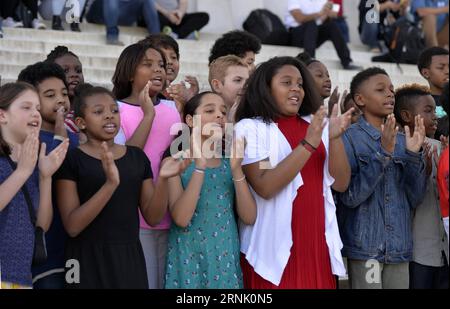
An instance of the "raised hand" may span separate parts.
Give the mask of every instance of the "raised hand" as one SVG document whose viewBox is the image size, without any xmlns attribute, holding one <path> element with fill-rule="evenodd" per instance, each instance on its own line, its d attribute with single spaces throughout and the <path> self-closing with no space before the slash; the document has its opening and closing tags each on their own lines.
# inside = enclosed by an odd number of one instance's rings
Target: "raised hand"
<svg viewBox="0 0 450 309">
<path fill-rule="evenodd" d="M 200 136 L 202 135 L 193 133 L 192 136 L 191 141 L 192 157 L 194 160 L 197 168 L 206 169 L 207 165 L 207 161 L 205 155 L 205 153 L 203 153 L 201 137 Z M 201 128 L 195 128 L 192 130 L 201 130 Z"/>
<path fill-rule="evenodd" d="M 381 134 L 382 132 L 381 140 L 381 144 L 384 150 L 390 154 L 394 152 L 395 148 L 396 140 L 399 129 L 396 125 L 396 120 L 394 114 L 392 114 L 387 117 L 385 124 L 381 125 Z"/>
<path fill-rule="evenodd" d="M 232 171 L 234 171 L 238 170 L 242 167 L 242 163 L 244 156 L 245 152 L 246 144 L 245 138 L 241 138 L 237 139 L 238 138 L 234 137 L 231 149 L 230 166 Z"/>
<path fill-rule="evenodd" d="M 150 89 L 152 85 L 152 81 L 148 81 L 146 85 L 139 95 L 139 103 L 144 114 L 144 116 L 150 117 L 154 117 L 155 113 L 154 104 L 150 96 Z"/>
<path fill-rule="evenodd" d="M 332 112 L 335 105 L 336 104 L 339 102 L 340 94 L 338 91 L 338 86 L 336 86 L 333 91 L 329 99 L 328 104 L 328 114 L 330 118 L 332 113 Z"/>
<path fill-rule="evenodd" d="M 163 160 L 160 170 L 159 177 L 167 179 L 181 174 L 187 169 L 192 162 L 187 151 L 183 151 L 176 154 L 172 157 L 167 158 Z"/>
<path fill-rule="evenodd" d="M 182 83 L 178 84 L 170 85 L 166 90 L 167 94 L 172 98 L 176 105 L 177 109 L 181 114 L 184 110 L 184 106 L 188 100 L 188 90 L 184 84 L 185 83 Z"/>
<path fill-rule="evenodd" d="M 186 83 L 190 84 L 190 88 L 187 89 L 187 92 L 188 96 L 186 99 L 186 101 L 188 101 L 198 94 L 200 90 L 199 83 L 196 77 L 188 75 L 187 77 L 186 75 L 185 82 L 188 82 Z"/>
<path fill-rule="evenodd" d="M 351 124 L 352 112 L 353 114 L 354 108 L 352 108 L 344 114 L 339 116 L 338 113 L 339 105 L 335 104 L 332 111 L 330 119 L 329 135 L 330 139 L 335 139 L 340 137 Z"/>
<path fill-rule="evenodd" d="M 412 152 L 417 153 L 420 151 L 425 140 L 426 132 L 424 123 L 424 119 L 419 115 L 415 117 L 415 127 L 413 135 L 411 135 L 410 128 L 407 126 L 405 126 L 406 144 L 406 149 Z"/>
<path fill-rule="evenodd" d="M 307 142 L 317 149 L 320 144 L 322 139 L 322 132 L 326 125 L 325 121 L 324 121 L 327 115 L 326 107 L 322 106 L 321 106 L 319 110 L 312 116 L 312 120 L 310 125 L 308 128 L 307 133 L 305 138 Z"/>
<path fill-rule="evenodd" d="M 40 175 L 45 178 L 50 177 L 56 172 L 63 162 L 66 156 L 67 151 L 69 146 L 69 139 L 65 139 L 62 143 L 47 155 L 46 154 L 46 144 L 44 143 L 41 144 L 41 148 L 39 156 L 39 160 L 38 164 Z"/>
<path fill-rule="evenodd" d="M 27 137 L 22 145 L 15 146 L 13 149 L 13 154 L 18 158 L 17 165 L 17 170 L 23 172 L 29 177 L 33 172 L 36 166 L 38 155 L 39 144 L 38 135 L 38 130 L 33 130 Z"/>
<path fill-rule="evenodd" d="M 54 131 L 55 135 L 58 135 L 63 137 L 66 138 L 68 137 L 66 128 L 65 127 L 65 115 L 66 111 L 64 107 L 60 107 L 57 111 L 57 113 L 55 123 L 55 129 Z"/>
<path fill-rule="evenodd" d="M 103 142 L 101 146 L 102 146 L 102 151 L 101 156 L 102 166 L 106 176 L 107 181 L 106 182 L 117 187 L 120 183 L 120 177 L 119 172 L 116 165 L 114 161 L 114 157 L 112 152 L 110 152 L 106 142 Z"/>
</svg>

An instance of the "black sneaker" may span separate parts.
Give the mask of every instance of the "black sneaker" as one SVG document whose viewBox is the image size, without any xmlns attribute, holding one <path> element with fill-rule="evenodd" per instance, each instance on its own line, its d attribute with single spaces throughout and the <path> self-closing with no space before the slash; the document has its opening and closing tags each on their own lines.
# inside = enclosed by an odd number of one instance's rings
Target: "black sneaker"
<svg viewBox="0 0 450 309">
<path fill-rule="evenodd" d="M 71 31 L 76 32 L 81 32 L 81 30 L 79 26 L 79 23 L 74 23 L 70 24 Z"/>
<path fill-rule="evenodd" d="M 53 16 L 52 27 L 53 30 L 62 31 L 64 31 L 64 29 L 62 25 L 62 22 L 60 16 Z"/>
</svg>

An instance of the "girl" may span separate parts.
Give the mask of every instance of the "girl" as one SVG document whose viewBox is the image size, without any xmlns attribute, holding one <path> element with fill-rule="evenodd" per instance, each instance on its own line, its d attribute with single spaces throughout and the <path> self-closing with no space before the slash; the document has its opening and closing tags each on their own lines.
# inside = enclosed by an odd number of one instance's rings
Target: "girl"
<svg viewBox="0 0 450 309">
<path fill-rule="evenodd" d="M 73 102 L 75 88 L 79 85 L 84 83 L 84 77 L 83 72 L 82 65 L 77 55 L 70 51 L 64 46 L 58 46 L 48 54 L 46 61 L 50 62 L 55 63 L 62 67 L 66 76 L 66 82 L 68 86 L 68 90 L 69 98 L 70 102 Z M 66 128 L 73 133 L 79 133 L 79 130 L 76 126 L 74 122 L 74 114 L 72 104 L 71 105 L 70 111 L 67 115 L 65 121 Z"/>
<path fill-rule="evenodd" d="M 253 227 L 243 224 L 240 229 L 243 273 L 245 288 L 268 289 L 316 288 L 327 289 L 334 289 L 336 285 L 334 275 L 345 275 L 345 270 L 340 251 L 342 244 L 340 240 L 331 188 L 337 191 L 343 191 L 347 188 L 350 177 L 350 170 L 340 136 L 349 125 L 352 110 L 339 117 L 335 106 L 331 119 L 326 120 L 326 112 L 315 89 L 313 79 L 305 66 L 293 57 L 279 57 L 262 64 L 250 78 L 246 92 L 237 110 L 236 118 L 237 124 L 235 129 L 238 137 L 245 136 L 248 145 L 243 163 L 243 170 L 252 187 L 257 206 L 258 216 Z"/>
<path fill-rule="evenodd" d="M 318 60 L 313 58 L 307 53 L 303 52 L 296 57 L 306 65 L 314 80 L 316 88 L 322 100 L 322 104 L 324 104 L 325 100 L 329 98 L 328 105 L 329 115 L 331 115 L 334 105 L 338 103 L 340 95 L 338 92 L 338 87 L 335 88 L 331 94 L 332 84 L 329 72 L 327 68 L 323 63 Z M 347 95 L 347 90 L 343 94 L 341 104 Z"/>
<path fill-rule="evenodd" d="M 223 130 L 225 125 L 227 108 L 223 100 L 219 95 L 208 92 L 196 96 L 187 103 L 184 112 L 184 118 L 188 126 L 194 130 L 191 136 L 191 147 L 187 152 L 187 156 L 196 158 L 184 173 L 169 180 L 169 209 L 175 224 L 170 229 L 166 271 L 166 288 L 202 289 L 221 288 L 235 289 L 243 287 L 241 268 L 239 264 L 239 243 L 237 227 L 233 211 L 233 205 L 236 197 L 236 208 L 239 218 L 246 224 L 251 225 L 256 219 L 256 207 L 255 202 L 250 192 L 241 167 L 242 158 L 233 157 L 229 160 L 225 160 L 222 156 L 208 156 L 207 152 L 214 153 L 214 144 L 222 145 Z M 210 136 L 212 130 L 222 133 Z M 208 148 L 208 141 L 214 141 L 211 148 Z M 201 122 L 199 127 L 194 117 L 198 118 Z M 237 147 L 243 149 L 243 141 Z"/>
<path fill-rule="evenodd" d="M 43 143 L 39 152 L 38 136 L 42 121 L 39 111 L 40 107 L 39 97 L 33 86 L 24 83 L 7 84 L 0 88 L 0 246 L 1 288 L 31 288 L 32 284 L 31 269 L 36 225 L 47 232 L 52 221 L 51 178 L 53 174 L 60 166 L 65 156 L 68 146 L 68 140 L 64 141 L 47 156 L 45 154 L 46 147 Z M 33 227 L 30 210 L 35 211 L 36 223 Z"/>
<path fill-rule="evenodd" d="M 157 95 L 162 92 L 166 79 L 166 63 L 162 52 L 150 45 L 142 44 L 135 44 L 126 48 L 119 58 L 113 80 L 114 87 L 113 91 L 118 100 L 121 116 L 121 132 L 116 140 L 119 143 L 135 146 L 143 149 L 152 164 L 152 170 L 155 181 L 158 179 L 161 159 L 164 152 L 172 142 L 171 127 L 175 124 L 180 122 L 180 115 L 173 101 L 160 100 Z M 140 237 L 145 256 L 150 288 L 163 288 L 163 283 L 168 230 L 170 226 L 169 214 L 166 216 L 160 225 L 152 227 L 146 224 L 145 220 L 141 217 L 141 226 Z"/>
<path fill-rule="evenodd" d="M 80 274 L 81 282 L 68 288 L 148 288 L 145 272 L 145 261 L 138 235 L 139 229 L 138 208 L 149 224 L 157 224 L 162 218 L 165 212 L 168 196 L 165 188 L 167 175 L 161 170 L 161 180 L 155 189 L 153 185 L 150 163 L 144 153 L 138 148 L 114 144 L 114 139 L 120 127 L 119 109 L 113 95 L 103 87 L 81 86 L 79 97 L 75 101 L 75 112 L 77 124 L 87 137 L 87 142 L 74 150 L 69 151 L 68 156 L 57 176 L 57 198 L 63 224 L 70 237 L 66 246 L 66 260 L 75 259 L 81 264 Z"/>
</svg>

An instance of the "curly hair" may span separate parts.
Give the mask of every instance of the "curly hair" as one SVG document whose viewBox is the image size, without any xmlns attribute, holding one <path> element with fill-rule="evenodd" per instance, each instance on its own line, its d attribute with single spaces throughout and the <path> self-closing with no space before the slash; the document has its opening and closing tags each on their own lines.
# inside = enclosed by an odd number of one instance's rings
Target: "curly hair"
<svg viewBox="0 0 450 309">
<path fill-rule="evenodd" d="M 395 95 L 395 103 L 394 112 L 396 120 L 403 126 L 407 124 L 403 120 L 401 113 L 404 109 L 410 111 L 414 110 L 415 104 L 417 101 L 413 99 L 422 96 L 426 96 L 431 95 L 430 89 L 425 86 L 417 84 L 411 84 L 409 85 L 405 85 L 397 89 Z"/>
<path fill-rule="evenodd" d="M 232 31 L 225 34 L 215 42 L 210 52 L 209 61 L 209 65 L 215 60 L 220 57 L 230 55 L 234 55 L 243 58 L 247 52 L 251 51 L 258 55 L 261 49 L 261 42 L 259 38 L 252 34 L 248 32 L 242 31 Z"/>
<path fill-rule="evenodd" d="M 56 78 L 61 80 L 67 88 L 67 84 L 65 74 L 63 69 L 58 65 L 54 63 L 48 62 L 39 62 L 28 66 L 20 72 L 18 77 L 18 81 L 22 82 L 26 82 L 36 87 L 45 80 L 51 78 Z"/>
</svg>

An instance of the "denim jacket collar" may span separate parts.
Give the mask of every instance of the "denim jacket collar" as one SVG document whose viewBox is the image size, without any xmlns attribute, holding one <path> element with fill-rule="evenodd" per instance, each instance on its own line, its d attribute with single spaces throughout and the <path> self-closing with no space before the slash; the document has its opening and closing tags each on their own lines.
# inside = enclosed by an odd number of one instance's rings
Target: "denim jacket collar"
<svg viewBox="0 0 450 309">
<path fill-rule="evenodd" d="M 377 140 L 379 140 L 381 137 L 381 132 L 378 130 L 367 121 L 364 116 L 361 116 L 357 123 L 363 131 L 364 130 L 372 139 Z"/>
</svg>

